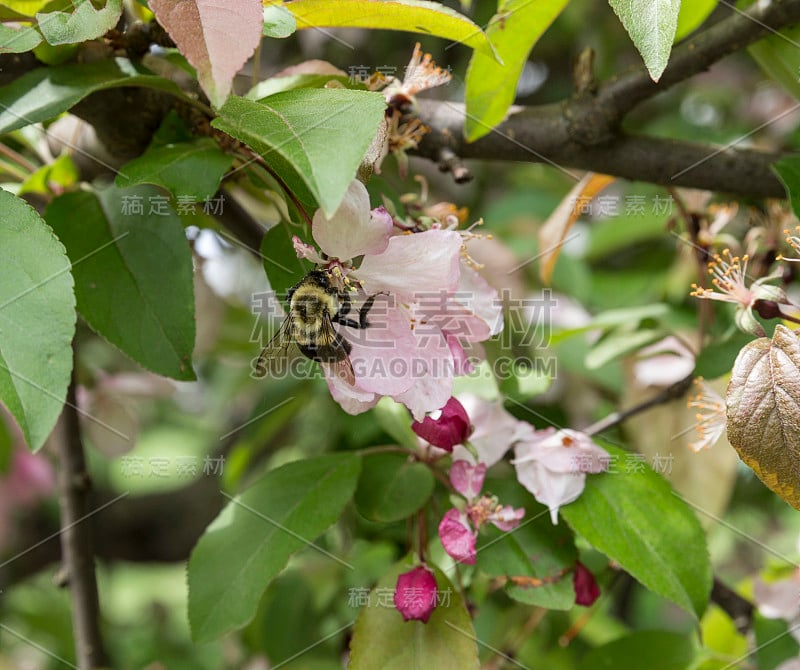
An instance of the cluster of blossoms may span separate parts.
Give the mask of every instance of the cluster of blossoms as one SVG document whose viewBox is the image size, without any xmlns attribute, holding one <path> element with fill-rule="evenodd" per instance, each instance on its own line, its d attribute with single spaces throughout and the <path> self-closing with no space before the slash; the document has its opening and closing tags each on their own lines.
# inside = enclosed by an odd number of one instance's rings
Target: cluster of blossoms
<svg viewBox="0 0 800 670">
<path fill-rule="evenodd" d="M 382 396 L 388 396 L 407 406 L 415 418 L 422 419 L 426 413 L 443 407 L 452 394 L 454 377 L 471 371 L 464 347 L 487 339 L 502 330 L 502 312 L 497 293 L 474 269 L 465 250 L 465 241 L 475 236 L 468 232 L 443 227 L 437 220 L 426 229 L 411 231 L 401 221 L 400 226 L 383 206 L 371 210 L 366 187 L 357 180 L 351 184 L 341 205 L 330 219 L 318 210 L 313 218 L 312 235 L 320 251 L 294 237 L 296 254 L 328 270 L 339 290 L 349 292 L 355 310 L 371 297 L 373 301 L 367 315 L 369 327 L 362 330 L 336 324 L 339 334 L 350 344 L 355 381 L 352 385 L 326 370 L 326 379 L 334 399 L 349 413 L 356 414 L 373 407 Z"/>
<path fill-rule="evenodd" d="M 505 411 L 501 402 L 490 402 L 470 394 L 462 394 L 449 400 L 444 407 L 412 425 L 413 430 L 426 443 L 427 455 L 431 460 L 451 453 L 450 483 L 463 500 L 445 513 L 438 527 L 440 540 L 447 554 L 460 564 L 475 564 L 477 553 L 476 543 L 480 529 L 488 523 L 505 532 L 513 531 L 524 518 L 525 510 L 502 504 L 497 497 L 482 493 L 487 469 L 499 461 L 513 446 L 515 453 L 514 463 L 519 481 L 541 503 L 548 506 L 554 525 L 560 506 L 576 500 L 583 491 L 587 472 L 601 472 L 607 468 L 609 455 L 586 435 L 577 431 L 548 429 L 539 431 Z M 598 598 L 599 590 L 592 574 L 584 565 L 577 563 L 572 574 L 577 604 L 590 605 Z M 424 571 L 429 573 L 425 579 L 430 588 L 435 589 L 435 579 L 426 567 L 419 566 L 399 578 L 395 594 L 396 603 L 406 600 L 403 594 L 412 582 L 418 586 Z M 415 608 L 397 606 L 405 619 L 427 620 L 435 604 L 435 596 L 414 599 L 414 605 L 424 613 L 424 619 Z"/>
</svg>

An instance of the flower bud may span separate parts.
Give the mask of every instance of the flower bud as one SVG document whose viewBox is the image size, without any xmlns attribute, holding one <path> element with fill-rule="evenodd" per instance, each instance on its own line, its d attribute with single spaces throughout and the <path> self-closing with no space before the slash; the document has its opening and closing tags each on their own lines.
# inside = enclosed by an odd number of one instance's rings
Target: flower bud
<svg viewBox="0 0 800 670">
<path fill-rule="evenodd" d="M 595 579 L 593 574 L 581 563 L 577 561 L 573 577 L 573 583 L 576 596 L 575 603 L 579 605 L 590 606 L 595 602 L 600 595 L 600 590 Z"/>
<path fill-rule="evenodd" d="M 452 453 L 453 446 L 464 443 L 471 432 L 470 422 L 465 409 L 457 399 L 450 397 L 437 419 L 427 415 L 422 422 L 415 421 L 412 425 L 412 429 L 417 435 L 431 444 Z"/>
<path fill-rule="evenodd" d="M 404 621 L 418 620 L 426 624 L 437 604 L 437 587 L 435 577 L 432 571 L 423 566 L 418 566 L 407 572 L 399 575 L 394 594 L 394 605 L 403 617 Z"/>
</svg>

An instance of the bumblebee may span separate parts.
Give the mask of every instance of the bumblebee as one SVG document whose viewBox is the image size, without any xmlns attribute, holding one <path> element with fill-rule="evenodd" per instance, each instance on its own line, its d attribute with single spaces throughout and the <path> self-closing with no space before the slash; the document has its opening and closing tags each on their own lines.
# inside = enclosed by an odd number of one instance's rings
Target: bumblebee
<svg viewBox="0 0 800 670">
<path fill-rule="evenodd" d="M 350 385 L 355 385 L 355 376 L 349 356 L 352 346 L 334 328 L 334 323 L 344 326 L 363 329 L 369 326 L 367 316 L 378 294 L 369 297 L 359 311 L 357 321 L 348 317 L 352 308 L 349 295 L 333 286 L 329 272 L 322 270 L 313 270 L 287 292 L 288 315 L 278 330 L 261 352 L 255 366 L 255 375 L 262 378 L 267 374 L 269 363 L 285 355 L 290 346 L 296 346 L 304 356 L 327 367 L 338 377 Z"/>
</svg>

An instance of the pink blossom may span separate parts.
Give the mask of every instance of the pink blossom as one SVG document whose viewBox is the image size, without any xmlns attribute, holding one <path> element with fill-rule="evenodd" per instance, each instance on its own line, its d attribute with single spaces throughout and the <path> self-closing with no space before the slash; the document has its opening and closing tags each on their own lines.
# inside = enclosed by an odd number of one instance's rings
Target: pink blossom
<svg viewBox="0 0 800 670">
<path fill-rule="evenodd" d="M 22 448 L 14 450 L 9 471 L 3 480 L 12 504 L 22 506 L 27 506 L 50 495 L 53 491 L 55 486 L 55 474 L 49 461 L 44 456 L 31 454 L 27 449 Z"/>
<path fill-rule="evenodd" d="M 516 527 L 524 516 L 524 508 L 515 509 L 510 506 L 501 506 L 495 496 L 480 496 L 487 467 L 483 462 L 475 465 L 463 460 L 455 460 L 451 466 L 450 478 L 454 488 L 466 498 L 467 504 L 464 512 L 452 508 L 446 513 L 439 526 L 439 535 L 446 552 L 457 561 L 469 564 L 475 563 L 477 534 L 479 530 L 487 521 L 506 533 Z"/>
<path fill-rule="evenodd" d="M 597 599 L 600 595 L 600 590 L 592 572 L 581 563 L 577 561 L 573 575 L 573 583 L 576 596 L 575 603 L 584 606 L 591 606 Z"/>
<path fill-rule="evenodd" d="M 314 215 L 312 234 L 321 252 L 295 238 L 294 246 L 298 255 L 330 270 L 338 289 L 348 293 L 351 303 L 349 318 L 355 319 L 367 299 L 374 298 L 367 315 L 369 327 L 361 329 L 335 323 L 336 330 L 351 346 L 349 357 L 354 369 L 355 382 L 350 384 L 323 366 L 332 396 L 348 412 L 355 414 L 373 407 L 383 395 L 406 405 L 416 420 L 423 423 L 426 413 L 441 409 L 452 396 L 454 376 L 470 371 L 461 342 L 486 339 L 503 325 L 496 292 L 462 261 L 463 236 L 460 232 L 438 228 L 413 233 L 398 231 L 389 212 L 383 207 L 371 210 L 366 187 L 358 180 L 352 182 L 339 208 L 329 219 L 319 210 Z"/>
<path fill-rule="evenodd" d="M 464 460 L 457 460 L 453 462 L 450 471 L 450 480 L 456 490 L 470 502 L 478 497 L 482 488 L 487 467 L 485 463 L 481 463 L 475 466 Z"/>
<path fill-rule="evenodd" d="M 458 562 L 473 565 L 476 560 L 476 546 L 477 532 L 472 531 L 464 514 L 456 509 L 449 509 L 440 523 L 438 530 L 440 539 L 448 555 Z"/>
<path fill-rule="evenodd" d="M 548 506 L 553 524 L 557 524 L 559 507 L 577 499 L 583 491 L 587 472 L 598 473 L 607 469 L 609 458 L 607 452 L 595 444 L 588 435 L 573 430 L 565 429 L 557 431 L 552 427 L 544 430 L 533 431 L 515 446 L 515 465 L 519 482 L 531 492 L 540 503 Z"/>
<path fill-rule="evenodd" d="M 394 594 L 394 605 L 403 617 L 404 621 L 419 620 L 426 624 L 437 604 L 437 585 L 433 572 L 424 566 L 418 566 L 407 572 L 399 575 Z"/>
<path fill-rule="evenodd" d="M 450 452 L 455 445 L 463 443 L 469 435 L 471 429 L 469 418 L 461 403 L 455 398 L 451 397 L 439 413 L 439 417 L 426 416 L 421 423 L 416 421 L 411 425 L 414 432 L 429 443 L 435 446 Z"/>
</svg>

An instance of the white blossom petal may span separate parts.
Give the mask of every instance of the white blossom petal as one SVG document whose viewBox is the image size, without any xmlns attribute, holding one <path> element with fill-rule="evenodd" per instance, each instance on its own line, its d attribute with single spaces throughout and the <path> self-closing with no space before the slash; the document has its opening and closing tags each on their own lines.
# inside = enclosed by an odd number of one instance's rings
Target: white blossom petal
<svg viewBox="0 0 800 670">
<path fill-rule="evenodd" d="M 391 219 L 381 215 L 373 216 L 370 209 L 369 197 L 365 186 L 359 180 L 354 180 L 350 185 L 340 206 L 330 219 L 326 218 L 320 208 L 313 216 L 312 235 L 322 251 L 331 257 L 346 260 L 365 254 L 379 254 L 387 248 L 392 229 Z"/>
</svg>

